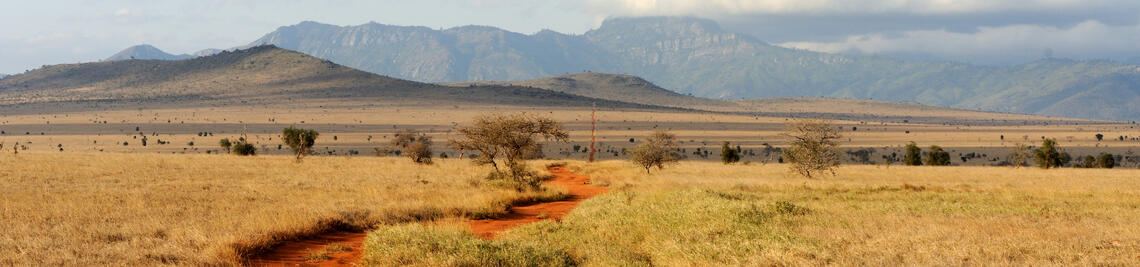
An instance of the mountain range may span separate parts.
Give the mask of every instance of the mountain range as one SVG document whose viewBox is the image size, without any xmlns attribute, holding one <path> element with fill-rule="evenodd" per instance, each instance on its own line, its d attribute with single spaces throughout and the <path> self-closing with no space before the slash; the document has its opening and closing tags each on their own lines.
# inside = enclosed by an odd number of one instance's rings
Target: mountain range
<svg viewBox="0 0 1140 267">
<path fill-rule="evenodd" d="M 981 66 L 949 62 L 907 61 L 887 57 L 822 53 L 769 45 L 757 37 L 725 31 L 711 20 L 681 17 L 609 18 L 597 28 L 580 35 L 563 34 L 547 30 L 528 35 L 485 26 L 466 26 L 441 30 L 412 26 L 396 26 L 371 23 L 355 26 L 337 26 L 311 22 L 282 27 L 252 42 L 249 46 L 271 44 L 369 72 L 422 82 L 518 81 L 586 71 L 630 74 L 685 95 L 724 99 L 786 97 L 826 97 L 872 99 L 968 109 L 1097 119 L 1134 120 L 1140 116 L 1140 107 L 1131 103 L 1140 102 L 1140 66 L 1108 61 L 1080 61 L 1049 59 L 1013 66 Z"/>
</svg>

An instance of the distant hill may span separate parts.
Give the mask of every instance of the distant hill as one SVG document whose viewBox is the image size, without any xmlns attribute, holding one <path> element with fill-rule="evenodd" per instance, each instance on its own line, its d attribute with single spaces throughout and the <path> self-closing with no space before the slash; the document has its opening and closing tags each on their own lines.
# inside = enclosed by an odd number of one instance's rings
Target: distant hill
<svg viewBox="0 0 1140 267">
<path fill-rule="evenodd" d="M 450 86 L 484 86 L 488 85 L 511 86 L 522 86 L 546 89 L 576 95 L 634 103 L 709 110 L 724 110 L 730 107 L 739 107 L 735 103 L 724 101 L 683 95 L 657 86 L 639 77 L 627 75 L 589 72 L 585 73 L 562 75 L 531 80 L 498 82 L 487 81 L 444 83 Z"/>
<path fill-rule="evenodd" d="M 251 99 L 289 101 L 297 99 L 366 99 L 399 101 L 416 99 L 440 105 L 455 103 L 475 103 L 536 106 L 543 105 L 574 106 L 588 106 L 594 103 L 604 107 L 655 108 L 660 107 L 589 98 L 542 89 L 514 86 L 483 86 L 467 88 L 452 87 L 402 80 L 357 70 L 303 54 L 270 46 L 258 46 L 236 51 L 225 51 L 209 56 L 178 61 L 160 60 L 126 60 L 49 66 L 0 80 L 0 104 L 24 104 L 87 101 L 125 101 L 136 102 L 159 101 L 182 103 L 198 103 L 212 101 L 243 101 Z"/>
<path fill-rule="evenodd" d="M 136 59 L 146 60 L 150 59 L 157 60 L 179 60 L 212 55 L 222 51 L 219 49 L 205 49 L 190 55 L 185 54 L 175 55 L 165 52 L 153 46 L 144 44 L 127 48 L 119 52 L 104 60 L 105 61 L 112 61 Z"/>
<path fill-rule="evenodd" d="M 856 98 L 911 102 L 947 107 L 1086 118 L 1130 120 L 1140 117 L 1140 108 L 1125 104 L 1140 102 L 1140 67 L 1107 61 L 1076 61 L 1049 59 L 1016 66 L 995 67 L 943 62 L 910 62 L 885 57 L 829 54 L 772 46 L 754 37 L 724 31 L 713 21 L 693 18 L 650 17 L 608 19 L 598 28 L 581 35 L 568 35 L 546 30 L 528 36 L 491 27 L 468 26 L 439 30 L 422 27 L 394 26 L 373 23 L 344 27 L 308 22 L 280 28 L 255 41 L 250 45 L 272 44 L 371 72 L 400 78 L 429 82 L 492 81 L 528 80 L 557 75 L 587 71 L 631 74 L 682 94 L 723 99 L 779 97 L 823 97 Z"/>
</svg>

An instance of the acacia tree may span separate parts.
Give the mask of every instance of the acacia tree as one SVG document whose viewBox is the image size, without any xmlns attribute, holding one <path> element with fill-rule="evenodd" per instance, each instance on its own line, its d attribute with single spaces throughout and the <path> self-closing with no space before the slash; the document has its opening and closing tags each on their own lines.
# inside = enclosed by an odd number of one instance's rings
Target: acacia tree
<svg viewBox="0 0 1140 267">
<path fill-rule="evenodd" d="M 403 151 L 405 155 L 412 159 L 416 164 L 432 164 L 431 138 L 423 133 L 408 129 L 403 129 L 396 133 L 390 143 L 393 148 L 397 148 Z"/>
<path fill-rule="evenodd" d="M 219 146 L 223 148 L 223 149 L 227 154 L 231 152 L 232 143 L 231 142 L 228 138 L 223 138 L 219 140 Z"/>
<path fill-rule="evenodd" d="M 541 147 L 536 137 L 541 136 L 545 138 L 564 142 L 568 140 L 568 133 L 563 130 L 562 124 L 549 118 L 535 116 L 524 113 L 515 114 L 496 114 L 477 117 L 469 126 L 459 127 L 457 131 L 461 138 L 449 141 L 455 149 L 462 151 L 472 150 L 480 153 L 479 157 L 474 158 L 475 163 L 492 165 L 496 173 L 503 173 L 495 159 L 501 157 L 507 167 L 507 173 L 519 186 L 528 185 L 534 188 L 538 186 L 538 182 L 525 168 L 526 155 L 532 155 Z"/>
<path fill-rule="evenodd" d="M 837 140 L 841 137 L 837 129 L 828 119 L 801 119 L 793 121 L 787 124 L 785 133 L 780 134 L 786 138 L 790 147 L 782 154 L 791 164 L 791 169 L 795 172 L 806 177 L 811 178 L 813 174 L 822 171 L 829 171 L 834 175 L 839 164 L 839 156 Z"/>
<path fill-rule="evenodd" d="M 722 146 L 721 159 L 724 164 L 730 164 L 734 163 L 739 162 L 741 157 L 739 152 L 735 149 L 731 148 L 729 141 L 725 141 Z"/>
<path fill-rule="evenodd" d="M 667 164 L 677 162 L 678 158 L 671 152 L 675 147 L 675 135 L 664 130 L 657 130 L 645 139 L 646 142 L 632 149 L 630 153 L 631 160 L 646 170 L 647 174 L 650 173 L 650 169 L 655 166 L 660 170 Z"/>
<path fill-rule="evenodd" d="M 316 130 L 296 128 L 291 126 L 283 129 L 282 136 L 283 141 L 294 153 L 298 162 L 300 162 L 304 156 L 309 154 L 319 134 Z"/>
</svg>

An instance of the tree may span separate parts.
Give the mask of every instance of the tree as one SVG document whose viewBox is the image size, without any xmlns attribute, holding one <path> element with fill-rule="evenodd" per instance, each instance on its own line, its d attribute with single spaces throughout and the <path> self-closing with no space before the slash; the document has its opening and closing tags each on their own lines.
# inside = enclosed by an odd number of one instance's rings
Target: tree
<svg viewBox="0 0 1140 267">
<path fill-rule="evenodd" d="M 314 130 L 297 128 L 292 126 L 283 129 L 282 136 L 283 141 L 294 153 L 298 162 L 300 162 L 304 156 L 309 154 L 319 135 L 319 133 Z"/>
<path fill-rule="evenodd" d="M 472 150 L 480 152 L 480 156 L 474 159 L 475 163 L 492 165 L 496 173 L 503 174 L 495 158 L 502 157 L 507 167 L 507 173 L 522 190 L 522 185 L 528 185 L 532 188 L 538 188 L 538 181 L 530 172 L 525 169 L 525 156 L 541 148 L 535 137 L 539 136 L 564 142 L 568 140 L 569 136 L 563 129 L 562 124 L 551 119 L 522 113 L 508 115 L 504 114 L 485 115 L 478 117 L 469 126 L 459 127 L 457 131 L 462 139 L 450 141 L 453 147 L 460 151 Z"/>
<path fill-rule="evenodd" d="M 1104 135 L 1100 133 L 1097 133 L 1095 136 L 1095 137 L 1097 140 L 1099 142 L 1103 140 Z"/>
<path fill-rule="evenodd" d="M 675 135 L 664 130 L 657 130 L 649 136 L 643 144 L 639 145 L 630 151 L 630 160 L 645 169 L 648 175 L 652 167 L 656 167 L 660 170 L 667 164 L 677 162 L 678 158 L 671 152 L 675 147 Z"/>
<path fill-rule="evenodd" d="M 734 163 L 739 162 L 741 157 L 739 153 L 736 149 L 733 149 L 728 141 L 725 141 L 722 146 L 721 159 L 724 164 L 730 164 Z"/>
<path fill-rule="evenodd" d="M 219 140 L 219 145 L 226 153 L 230 153 L 231 151 L 232 144 L 230 140 L 227 138 L 221 138 L 223 139 Z"/>
<path fill-rule="evenodd" d="M 795 172 L 806 177 L 811 178 L 814 172 L 829 171 L 834 175 L 839 164 L 839 153 L 837 149 L 837 141 L 840 137 L 837 128 L 833 126 L 829 120 L 821 119 L 802 119 L 787 123 L 786 132 L 781 134 L 788 140 L 789 148 L 782 154 L 791 164 L 791 169 Z"/>
<path fill-rule="evenodd" d="M 1115 167 L 1116 163 L 1115 158 L 1112 154 L 1106 154 L 1108 153 L 1104 154 L 1101 154 L 1097 163 L 1098 164 L 1100 168 L 1111 168 Z"/>
<path fill-rule="evenodd" d="M 949 166 L 951 161 L 949 153 L 945 151 L 940 147 L 935 145 L 932 145 L 927 153 L 927 159 L 926 164 L 932 166 Z"/>
<path fill-rule="evenodd" d="M 252 156 L 256 155 L 257 148 L 254 145 L 249 143 L 244 137 L 240 137 L 237 142 L 233 144 L 231 148 L 232 150 L 232 154 L 244 156 Z"/>
<path fill-rule="evenodd" d="M 1048 169 L 1062 166 L 1060 153 L 1056 150 L 1056 140 L 1051 138 L 1042 140 L 1042 146 L 1034 150 L 1033 153 L 1035 162 L 1042 168 Z"/>
<path fill-rule="evenodd" d="M 416 164 L 432 164 L 431 138 L 423 133 L 408 129 L 403 129 L 396 133 L 390 143 L 391 147 L 404 151 L 404 154 L 413 160 Z"/>
<path fill-rule="evenodd" d="M 1009 156 L 1010 163 L 1016 168 L 1019 167 L 1026 166 L 1030 157 L 1032 157 L 1032 154 L 1027 145 L 1023 143 L 1017 143 L 1014 147 Z"/>
<path fill-rule="evenodd" d="M 906 147 L 906 151 L 903 162 L 904 162 L 904 165 L 911 166 L 922 166 L 922 152 L 921 148 L 919 148 L 915 142 L 910 142 Z"/>
</svg>

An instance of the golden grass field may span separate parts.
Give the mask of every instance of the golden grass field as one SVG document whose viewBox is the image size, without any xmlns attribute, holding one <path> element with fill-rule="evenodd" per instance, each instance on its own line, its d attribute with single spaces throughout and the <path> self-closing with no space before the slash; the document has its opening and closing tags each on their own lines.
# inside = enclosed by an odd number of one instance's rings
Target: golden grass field
<svg viewBox="0 0 1140 267">
<path fill-rule="evenodd" d="M 478 240 L 452 219 L 501 213 L 507 203 L 538 197 L 496 187 L 482 181 L 490 169 L 455 159 L 441 160 L 433 166 L 416 166 L 406 158 L 312 156 L 297 164 L 288 156 L 168 155 L 105 153 L 41 153 L 0 154 L 0 222 L 0 265 L 208 265 L 237 263 L 246 256 L 275 243 L 337 228 L 358 229 L 377 227 L 366 244 L 365 259 L 368 264 L 450 265 L 528 263 L 599 265 L 703 265 L 808 264 L 872 265 L 891 264 L 948 265 L 970 264 L 995 265 L 1125 265 L 1140 261 L 1140 169 L 1056 169 L 981 167 L 842 166 L 837 175 L 810 179 L 791 175 L 783 164 L 737 164 L 685 161 L 649 175 L 625 161 L 569 162 L 574 171 L 591 175 L 595 185 L 611 187 L 611 193 L 589 199 L 559 223 L 544 222 L 510 230 L 494 241 Z M 554 189 L 541 197 L 559 194 Z M 545 162 L 533 162 L 535 170 Z"/>
</svg>

